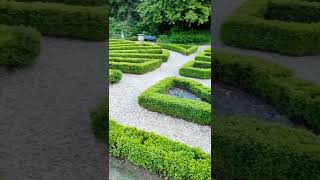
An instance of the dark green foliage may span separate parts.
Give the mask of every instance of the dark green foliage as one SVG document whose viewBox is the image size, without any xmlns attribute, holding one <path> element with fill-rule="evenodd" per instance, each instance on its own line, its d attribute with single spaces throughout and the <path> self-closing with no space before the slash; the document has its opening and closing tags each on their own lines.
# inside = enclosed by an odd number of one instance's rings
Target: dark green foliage
<svg viewBox="0 0 320 180">
<path fill-rule="evenodd" d="M 310 82 L 298 78 L 293 72 L 274 64 L 261 59 L 222 52 L 214 53 L 213 67 L 215 67 L 214 74 L 214 78 L 239 87 L 250 92 L 269 103 L 285 114 L 294 122 L 298 124 L 302 124 L 314 130 L 319 131 L 320 129 L 320 86 Z"/>
<path fill-rule="evenodd" d="M 161 81 L 149 88 L 145 91 L 138 97 L 138 101 L 140 105 L 149 110 L 169 115 L 175 117 L 180 118 L 200 124 L 211 124 L 211 89 L 204 86 L 202 84 L 195 81 L 183 78 L 169 77 Z M 178 87 L 189 91 L 195 94 L 204 101 L 200 101 L 182 98 L 174 97 L 166 94 L 168 90 L 175 87 Z"/>
<path fill-rule="evenodd" d="M 212 125 L 214 129 L 212 137 L 213 147 L 212 152 L 214 159 L 214 172 L 218 179 L 256 180 L 303 180 L 301 179 L 315 180 L 320 179 L 320 138 L 317 136 L 305 130 L 289 128 L 274 124 L 266 124 L 247 119 L 242 119 L 237 116 L 232 118 L 217 118 Z"/>
<path fill-rule="evenodd" d="M 320 51 L 320 23 L 301 23 L 281 21 L 269 20 L 264 17 L 266 13 L 268 2 L 267 0 L 249 0 L 242 5 L 242 6 L 226 19 L 221 28 L 221 37 L 225 44 L 244 48 L 265 50 L 295 56 L 318 54 Z"/>
<path fill-rule="evenodd" d="M 21 26 L 12 26 L 0 25 L 0 65 L 11 67 L 26 65 L 32 64 L 34 62 L 40 51 L 40 47 L 41 35 L 39 32 L 34 29 Z"/>
<path fill-rule="evenodd" d="M 91 126 L 92 130 L 97 138 L 101 140 L 105 140 L 106 137 L 108 132 L 108 127 L 107 129 L 108 121 L 108 99 L 107 97 L 99 104 L 90 112 Z"/>
<path fill-rule="evenodd" d="M 16 0 L 14 1 L 21 2 L 40 2 L 57 3 L 68 4 L 75 5 L 92 6 L 104 5 L 107 4 L 107 0 Z"/>
<path fill-rule="evenodd" d="M 29 3 L 9 1 L 0 1 L 0 23 L 10 25 L 24 25 L 33 27 L 40 31 L 44 35 L 68 37 L 73 38 L 79 38 L 89 40 L 104 40 L 108 37 L 107 30 L 107 24 L 108 26 L 106 7 L 87 7 L 66 5 L 62 4 L 46 3 L 34 2 L 36 3 Z"/>
<path fill-rule="evenodd" d="M 159 68 L 162 63 L 162 60 L 158 59 L 151 59 L 153 60 L 145 59 L 138 59 L 138 61 L 136 62 L 125 59 L 121 60 L 123 61 L 115 61 L 113 60 L 109 62 L 109 68 L 113 69 L 117 69 L 125 73 L 138 74 L 144 74 L 148 72 L 152 71 L 158 68 Z"/>
<path fill-rule="evenodd" d="M 184 55 L 188 55 L 192 54 L 196 52 L 198 48 L 197 46 L 188 45 L 172 44 L 160 44 L 160 45 L 162 48 L 178 52 Z"/>
<path fill-rule="evenodd" d="M 185 145 L 168 139 L 155 134 L 136 129 L 137 128 L 128 127 L 121 125 L 112 120 L 109 121 L 110 126 L 109 135 L 109 151 L 110 155 L 121 158 L 126 158 L 135 165 L 143 167 L 151 171 L 163 174 L 173 179 L 207 180 L 211 179 L 211 156 L 203 152 L 197 148 L 191 148 Z"/>
<path fill-rule="evenodd" d="M 209 30 L 191 30 L 187 31 L 177 30 L 173 30 L 169 35 L 165 36 L 161 36 L 158 38 L 158 42 L 165 43 L 184 44 L 210 44 L 211 40 L 211 34 Z"/>
<path fill-rule="evenodd" d="M 286 21 L 300 22 L 305 23 L 320 22 L 320 3 L 318 2 L 312 2 L 297 0 L 291 1 L 293 0 L 273 0 L 268 2 L 267 9 L 265 15 L 266 19 L 272 19 Z"/>
<path fill-rule="evenodd" d="M 122 78 L 122 72 L 120 70 L 110 69 L 109 70 L 109 83 L 113 84 L 114 83 L 118 83 Z"/>
<path fill-rule="evenodd" d="M 167 61 L 169 56 L 169 52 L 164 50 L 162 50 L 162 54 L 154 54 L 138 53 L 113 53 L 113 51 L 110 52 L 109 56 L 110 58 L 117 57 L 123 57 L 134 58 L 151 59 L 160 59 L 164 62 L 166 62 Z"/>
</svg>

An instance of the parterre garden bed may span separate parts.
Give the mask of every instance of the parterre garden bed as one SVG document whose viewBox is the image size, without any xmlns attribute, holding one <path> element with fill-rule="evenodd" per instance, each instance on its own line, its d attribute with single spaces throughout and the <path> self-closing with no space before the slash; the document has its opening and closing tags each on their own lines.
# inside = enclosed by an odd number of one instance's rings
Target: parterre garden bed
<svg viewBox="0 0 320 180">
<path fill-rule="evenodd" d="M 152 71 L 160 67 L 163 62 L 166 62 L 169 56 L 169 51 L 160 48 L 160 46 L 148 43 L 137 43 L 133 41 L 121 40 L 110 40 L 109 49 L 109 69 L 116 69 L 122 71 L 123 73 L 140 74 L 144 74 L 148 72 Z"/>
<path fill-rule="evenodd" d="M 257 49 L 269 51 L 295 56 L 311 55 L 320 53 L 320 19 L 319 12 L 320 2 L 316 0 L 248 0 L 237 10 L 231 14 L 223 24 L 221 30 L 221 39 L 228 45 L 252 49 Z"/>
<path fill-rule="evenodd" d="M 299 78 L 292 72 L 277 65 L 261 59 L 249 56 L 245 56 L 219 51 L 215 51 L 213 65 L 215 69 L 213 74 L 215 79 L 224 83 L 238 87 L 254 95 L 267 103 L 272 105 L 278 110 L 289 118 L 293 122 L 307 127 L 311 130 L 296 129 L 283 126 L 263 123 L 247 118 L 243 118 L 235 117 L 231 118 L 221 117 L 216 117 L 212 124 L 215 128 L 213 138 L 213 148 L 215 173 L 217 177 L 223 177 L 229 179 L 319 179 L 320 175 L 320 148 L 319 144 L 320 140 L 319 136 L 312 132 L 319 132 L 320 113 L 320 86 Z"/>
<path fill-rule="evenodd" d="M 95 0 L 90 1 L 66 0 L 56 0 L 41 2 L 37 2 L 33 0 L 24 0 L 14 1 L 0 0 L 0 65 L 9 66 L 14 66 L 27 65 L 33 63 L 40 51 L 41 41 L 41 35 L 56 36 L 69 38 L 73 38 L 89 40 L 105 40 L 107 36 L 107 15 L 105 9 L 106 5 L 103 1 Z"/>
<path fill-rule="evenodd" d="M 190 61 L 188 62 L 179 69 L 179 74 L 182 76 L 197 78 L 202 79 L 210 79 L 211 77 L 211 48 L 206 48 L 203 52 L 196 56 L 195 60 L 194 61 Z"/>
</svg>

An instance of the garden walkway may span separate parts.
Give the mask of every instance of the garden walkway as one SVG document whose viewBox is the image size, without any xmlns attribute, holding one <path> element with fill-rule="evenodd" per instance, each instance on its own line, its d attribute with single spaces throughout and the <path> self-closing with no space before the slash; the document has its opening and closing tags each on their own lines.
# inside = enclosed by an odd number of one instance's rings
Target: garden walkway
<svg viewBox="0 0 320 180">
<path fill-rule="evenodd" d="M 107 95 L 107 88 L 105 79 L 106 75 L 106 47 L 104 42 L 88 42 L 51 38 L 44 38 L 41 53 L 35 64 L 28 67 L 10 71 L 0 68 L 0 179 L 17 180 L 98 180 L 107 178 L 107 170 L 106 147 L 104 143 L 98 143 L 90 130 L 89 109 L 93 107 Z"/>
<path fill-rule="evenodd" d="M 212 23 L 213 35 L 213 40 L 214 44 L 213 48 L 216 50 L 226 50 L 229 52 L 233 52 L 245 55 L 252 55 L 257 57 L 269 59 L 273 62 L 277 63 L 292 70 L 297 73 L 298 76 L 304 79 L 313 81 L 314 82 L 320 84 L 320 55 L 316 56 L 298 57 L 291 57 L 277 54 L 273 53 L 253 50 L 248 50 L 231 47 L 224 45 L 219 38 L 219 30 L 226 16 L 239 7 L 245 0 L 213 0 L 213 6 L 212 6 L 214 14 Z"/>
<path fill-rule="evenodd" d="M 143 130 L 154 132 L 157 134 L 169 137 L 170 139 L 184 143 L 194 147 L 198 147 L 209 153 L 211 148 L 211 127 L 199 125 L 187 121 L 147 110 L 138 105 L 138 97 L 143 91 L 164 78 L 174 76 L 179 76 L 178 72 L 180 67 L 187 62 L 194 59 L 196 55 L 206 47 L 204 45 L 198 49 L 198 52 L 189 56 L 185 56 L 176 52 L 170 51 L 170 56 L 167 62 L 162 64 L 160 68 L 146 74 L 142 75 L 124 74 L 122 79 L 120 82 L 109 87 L 109 116 L 123 124 L 136 127 Z M 211 80 L 204 80 L 194 79 L 209 87 L 211 87 Z"/>
</svg>

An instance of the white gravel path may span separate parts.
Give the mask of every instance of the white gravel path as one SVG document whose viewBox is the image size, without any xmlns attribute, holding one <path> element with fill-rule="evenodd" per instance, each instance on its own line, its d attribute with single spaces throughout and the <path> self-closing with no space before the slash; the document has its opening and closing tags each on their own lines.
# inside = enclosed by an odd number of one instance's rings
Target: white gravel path
<svg viewBox="0 0 320 180">
<path fill-rule="evenodd" d="M 196 55 L 209 46 L 200 46 L 198 52 L 189 56 L 185 56 L 176 52 L 170 51 L 170 56 L 167 62 L 162 64 L 160 68 L 146 74 L 140 75 L 124 74 L 122 79 L 119 83 L 109 86 L 109 116 L 122 124 L 136 127 L 143 130 L 154 132 L 157 134 L 168 137 L 173 140 L 186 144 L 193 147 L 198 147 L 207 153 L 211 153 L 211 128 L 208 126 L 203 126 L 180 119 L 147 110 L 139 106 L 137 98 L 142 92 L 154 84 L 167 77 L 175 76 L 179 76 L 178 72 L 180 67 L 187 62 L 194 59 Z M 211 80 L 204 80 L 194 79 L 208 87 L 211 87 Z"/>
</svg>

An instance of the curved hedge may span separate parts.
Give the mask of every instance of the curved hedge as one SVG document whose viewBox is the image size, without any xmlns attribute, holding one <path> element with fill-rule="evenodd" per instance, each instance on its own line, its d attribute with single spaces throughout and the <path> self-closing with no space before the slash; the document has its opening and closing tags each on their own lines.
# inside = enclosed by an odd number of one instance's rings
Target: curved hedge
<svg viewBox="0 0 320 180">
<path fill-rule="evenodd" d="M 169 77 L 161 81 L 149 88 L 141 94 L 138 98 L 139 105 L 149 110 L 161 113 L 175 117 L 180 118 L 200 124 L 207 125 L 211 123 L 211 89 L 202 85 L 201 83 L 189 79 L 183 78 Z M 175 87 L 179 87 L 187 90 L 195 94 L 204 101 L 199 101 L 190 99 L 174 97 L 166 94 L 168 90 Z"/>
<path fill-rule="evenodd" d="M 108 34 L 107 29 L 108 21 L 106 9 L 105 7 L 88 7 L 67 5 L 63 4 L 47 3 L 36 2 L 32 3 L 9 1 L 0 1 L 0 24 L 15 25 L 23 25 L 30 26 L 37 29 L 44 35 L 68 37 L 73 38 L 77 38 L 89 40 L 105 40 Z"/>
<path fill-rule="evenodd" d="M 110 69 L 109 70 L 109 83 L 113 84 L 114 83 L 118 83 L 122 78 L 122 72 L 120 70 Z"/>
<path fill-rule="evenodd" d="M 266 102 L 273 105 L 275 107 L 280 111 L 285 114 L 294 122 L 298 124 L 302 124 L 307 127 L 316 131 L 320 131 L 320 86 L 305 80 L 300 79 L 292 72 L 277 65 L 258 58 L 248 56 L 244 56 L 219 51 L 214 53 L 213 67 L 215 67 L 214 78 L 223 82 L 237 86 L 257 96 Z"/>
<path fill-rule="evenodd" d="M 27 65 L 33 63 L 40 51 L 41 42 L 41 34 L 37 31 L 31 28 L 20 26 L 12 26 L 0 25 L 0 65 L 9 66 L 9 67 L 16 66 Z"/>
<path fill-rule="evenodd" d="M 213 164 L 215 176 L 219 179 L 256 180 L 303 180 L 301 179 L 315 180 L 320 179 L 320 138 L 317 136 L 307 131 L 299 129 L 287 128 L 280 125 L 259 123 L 252 120 L 236 118 L 215 118 L 212 124 L 214 128 L 212 138 L 213 146 L 212 153 L 214 157 Z"/>
<path fill-rule="evenodd" d="M 162 63 L 162 60 L 158 59 L 151 59 L 153 60 L 145 59 L 139 59 L 136 62 L 124 59 L 123 60 L 115 61 L 113 60 L 109 61 L 109 68 L 112 69 L 117 69 L 123 72 L 123 73 L 142 74 L 152 71 L 160 67 Z"/>
<path fill-rule="evenodd" d="M 284 54 L 296 56 L 311 55 L 320 53 L 320 22 L 315 23 L 287 22 L 288 21 L 271 20 L 266 18 L 268 7 L 268 0 L 248 0 L 237 10 L 230 15 L 222 25 L 221 30 L 221 38 L 225 44 L 244 48 L 264 50 Z M 306 8 L 295 13 L 303 12 L 308 14 L 309 9 Z M 301 3 L 309 3 L 305 1 L 299 1 Z M 293 3 L 298 1 L 290 1 L 289 3 Z M 282 16 L 282 13 L 277 13 Z"/>
<path fill-rule="evenodd" d="M 189 55 L 195 53 L 198 49 L 198 47 L 196 46 L 190 45 L 174 44 L 160 44 L 160 45 L 162 48 L 178 52 L 184 55 Z"/>
<path fill-rule="evenodd" d="M 121 125 L 110 119 L 109 124 L 109 153 L 113 156 L 122 158 L 126 158 L 134 164 L 145 168 L 154 172 L 161 173 L 173 179 L 207 180 L 211 179 L 211 156 L 203 152 L 197 148 L 192 148 L 180 143 L 172 141 L 164 137 L 152 133 Z"/>
</svg>

